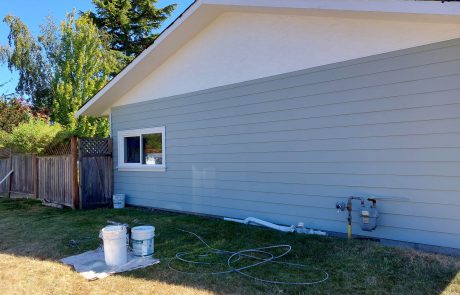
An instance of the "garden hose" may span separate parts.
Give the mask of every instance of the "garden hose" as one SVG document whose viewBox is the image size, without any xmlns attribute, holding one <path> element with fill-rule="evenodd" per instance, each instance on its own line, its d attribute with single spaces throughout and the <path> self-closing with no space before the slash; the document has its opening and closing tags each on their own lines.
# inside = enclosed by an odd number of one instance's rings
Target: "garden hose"
<svg viewBox="0 0 460 295">
<path fill-rule="evenodd" d="M 247 277 L 264 283 L 288 285 L 312 285 L 322 283 L 328 280 L 329 274 L 325 271 L 321 269 L 298 263 L 282 262 L 276 260 L 283 257 L 291 251 L 292 247 L 284 244 L 250 249 L 245 249 L 238 251 L 230 251 L 213 248 L 202 238 L 195 233 L 188 231 L 178 229 L 181 231 L 190 234 L 194 236 L 203 243 L 208 250 L 205 252 L 197 255 L 191 252 L 180 252 L 175 255 L 175 257 L 169 260 L 168 265 L 170 269 L 180 273 L 193 275 L 204 274 L 213 275 L 228 274 L 234 272 Z M 243 271 L 262 265 L 271 264 L 284 265 L 288 267 L 307 268 L 311 268 L 317 270 L 322 273 L 322 278 L 317 280 L 307 281 L 292 282 L 277 280 L 271 280 L 254 276 Z M 209 265 L 218 264 L 220 263 L 209 262 L 205 262 L 187 259 L 185 257 L 189 255 L 201 258 L 211 254 L 222 255 L 230 255 L 225 266 L 227 270 L 216 272 L 191 272 L 183 271 L 173 267 L 172 263 L 175 260 L 194 265 Z M 248 258 L 258 260 L 257 262 L 237 268 L 233 267 L 234 263 L 235 263 L 243 258 Z M 276 256 L 268 250 L 285 249 L 282 253 Z M 252 253 L 257 253 L 267 256 L 263 258 L 256 256 L 250 254 Z"/>
</svg>

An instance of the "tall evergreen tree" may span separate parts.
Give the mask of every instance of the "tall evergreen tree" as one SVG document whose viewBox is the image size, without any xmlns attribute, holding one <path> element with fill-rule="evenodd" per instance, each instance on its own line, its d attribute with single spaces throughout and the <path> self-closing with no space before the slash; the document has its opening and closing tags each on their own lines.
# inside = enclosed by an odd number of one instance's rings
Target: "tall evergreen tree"
<svg viewBox="0 0 460 295">
<path fill-rule="evenodd" d="M 176 6 L 175 4 L 160 8 L 154 7 L 158 0 L 93 0 L 95 7 L 95 13 L 91 12 L 89 14 L 98 28 L 110 34 L 111 38 L 111 48 L 124 54 L 128 60 L 133 58 L 139 54 L 152 43 L 157 36 L 154 31 L 160 28 L 162 24 L 171 14 Z"/>
</svg>

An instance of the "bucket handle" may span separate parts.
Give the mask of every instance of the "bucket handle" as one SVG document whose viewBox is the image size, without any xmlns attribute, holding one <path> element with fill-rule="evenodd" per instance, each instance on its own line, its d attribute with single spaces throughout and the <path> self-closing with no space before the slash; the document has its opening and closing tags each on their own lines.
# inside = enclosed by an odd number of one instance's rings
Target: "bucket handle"
<svg viewBox="0 0 460 295">
<path fill-rule="evenodd" d="M 115 223 L 111 223 L 114 225 L 118 225 L 124 227 L 126 230 L 126 244 L 128 247 L 128 249 L 131 249 L 130 244 L 130 229 L 128 225 L 127 224 Z M 103 237 L 102 228 L 99 232 L 99 237 L 102 241 L 103 239 Z"/>
</svg>

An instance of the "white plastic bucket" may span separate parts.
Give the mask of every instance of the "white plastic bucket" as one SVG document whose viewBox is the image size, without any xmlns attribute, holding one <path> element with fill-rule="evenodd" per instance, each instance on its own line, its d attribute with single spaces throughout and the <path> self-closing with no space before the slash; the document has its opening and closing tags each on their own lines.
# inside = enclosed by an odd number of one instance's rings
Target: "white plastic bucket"
<svg viewBox="0 0 460 295">
<path fill-rule="evenodd" d="M 127 230 L 125 226 L 121 225 L 113 225 L 104 227 L 101 231 L 101 234 L 103 239 L 104 251 L 105 263 L 110 266 L 119 266 L 127 263 Z"/>
<path fill-rule="evenodd" d="M 115 209 L 121 209 L 125 207 L 125 194 L 114 194 L 113 197 L 113 205 Z"/>
<path fill-rule="evenodd" d="M 139 256 L 148 256 L 153 255 L 154 251 L 154 246 L 155 226 L 138 226 L 131 229 L 131 245 L 134 255 Z"/>
</svg>

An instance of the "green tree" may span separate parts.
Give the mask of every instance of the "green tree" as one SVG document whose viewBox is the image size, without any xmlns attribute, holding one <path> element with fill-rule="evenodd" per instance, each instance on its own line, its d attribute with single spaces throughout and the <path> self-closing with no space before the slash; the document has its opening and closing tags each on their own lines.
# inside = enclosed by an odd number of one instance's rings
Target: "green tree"
<svg viewBox="0 0 460 295">
<path fill-rule="evenodd" d="M 31 97 L 34 108 L 45 108 L 51 106 L 52 98 L 51 80 L 52 76 L 51 70 L 47 61 L 44 57 L 41 45 L 38 41 L 34 39 L 26 25 L 16 16 L 8 15 L 3 20 L 9 27 L 10 31 L 8 37 L 8 45 L 0 46 L 0 62 L 7 64 L 10 70 L 18 70 L 19 76 L 19 81 L 15 91 L 22 95 L 26 95 Z"/>
<path fill-rule="evenodd" d="M 94 21 L 98 28 L 110 34 L 111 38 L 111 48 L 122 53 L 129 59 L 131 59 L 138 55 L 151 44 L 158 35 L 153 32 L 160 28 L 163 22 L 169 17 L 176 7 L 176 4 L 169 5 L 163 8 L 155 8 L 156 0 L 93 0 L 95 7 L 95 13 L 91 12 L 88 14 Z"/>
<path fill-rule="evenodd" d="M 76 19 L 75 13 L 70 13 L 58 28 L 50 18 L 45 25 L 41 26 L 41 34 L 35 39 L 19 18 L 12 16 L 7 16 L 4 21 L 10 26 L 9 45 L 0 47 L 0 60 L 9 65 L 10 69 L 18 70 L 20 75 L 20 81 L 18 85 L 18 91 L 30 96 L 35 109 L 49 109 L 52 121 L 60 124 L 76 135 L 87 137 L 108 136 L 108 118 L 74 117 L 78 109 L 101 89 L 110 80 L 110 75 L 120 69 L 119 53 L 110 49 L 109 38 L 108 34 L 99 30 L 88 16 L 83 15 Z"/>
<path fill-rule="evenodd" d="M 61 25 L 59 47 L 54 54 L 55 71 L 52 86 L 55 93 L 52 110 L 52 119 L 81 136 L 108 136 L 108 123 L 107 118 L 99 118 L 81 117 L 75 120 L 75 114 L 82 105 L 99 91 L 109 80 L 110 74 L 118 70 L 117 54 L 108 47 L 108 36 L 100 31 L 86 15 L 75 18 L 74 14 L 69 14 L 67 18 Z M 47 37 L 51 40 L 59 38 Z"/>
</svg>

